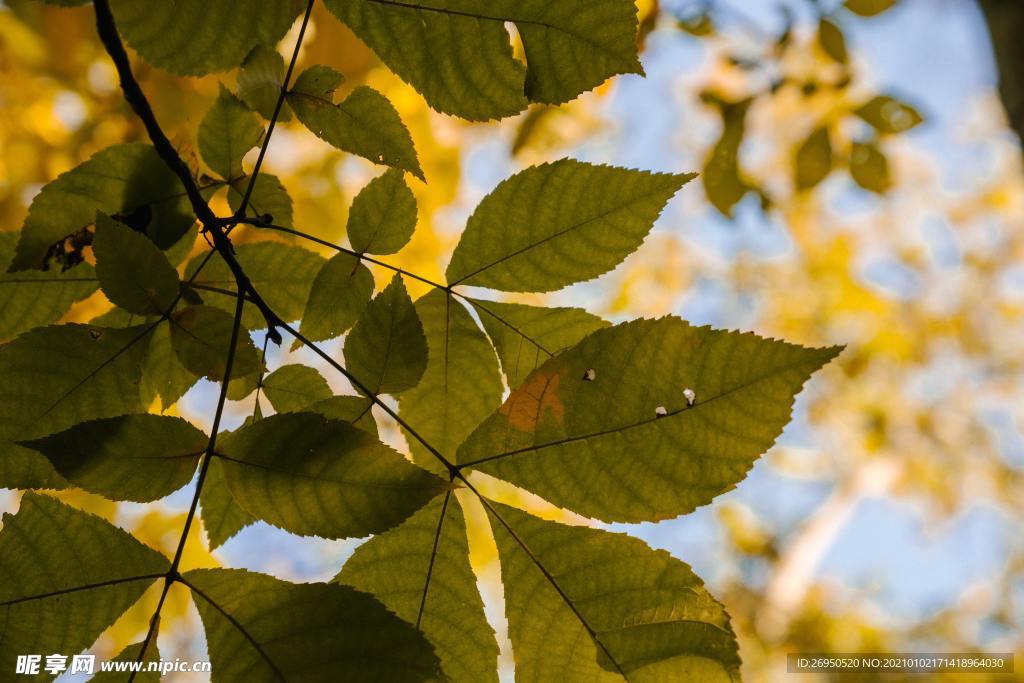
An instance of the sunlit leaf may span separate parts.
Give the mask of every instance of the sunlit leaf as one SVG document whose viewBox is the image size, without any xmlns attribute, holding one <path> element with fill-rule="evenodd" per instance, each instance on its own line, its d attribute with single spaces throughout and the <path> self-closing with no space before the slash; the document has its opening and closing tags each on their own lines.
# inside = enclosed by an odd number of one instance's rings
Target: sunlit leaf
<svg viewBox="0 0 1024 683">
<path fill-rule="evenodd" d="M 65 431 L 22 444 L 44 454 L 63 477 L 76 486 L 114 500 L 148 502 L 162 498 L 186 485 L 192 478 L 200 456 L 206 448 L 208 436 L 179 417 L 145 414 L 131 414 L 79 423 Z"/>
<path fill-rule="evenodd" d="M 321 374 L 313 368 L 297 364 L 290 364 L 279 367 L 263 380 L 263 391 L 276 412 L 294 412 L 299 411 L 318 401 L 331 397 L 332 391 Z"/>
<path fill-rule="evenodd" d="M 428 351 L 422 325 L 400 275 L 396 275 L 390 284 L 373 299 L 345 340 L 344 354 L 348 370 L 372 393 L 398 393 L 415 387 L 425 372 L 428 362 Z"/>
<path fill-rule="evenodd" d="M 484 616 L 484 606 L 470 565 L 466 526 L 461 511 L 450 493 L 426 506 L 399 526 L 373 538 L 359 547 L 347 561 L 335 581 L 370 593 L 407 622 L 416 626 L 433 646 L 440 659 L 445 679 L 453 682 L 478 683 L 498 680 L 496 666 L 498 648 L 494 633 Z"/>
<path fill-rule="evenodd" d="M 812 349 L 744 334 L 691 326 L 678 318 L 668 317 L 655 320 L 640 320 L 598 330 L 573 347 L 538 367 L 472 435 L 459 449 L 459 462 L 523 487 L 559 506 L 605 521 L 652 521 L 678 516 L 708 502 L 743 479 L 754 460 L 770 447 L 789 420 L 794 397 L 811 374 L 839 352 L 839 348 Z"/>
<path fill-rule="evenodd" d="M 313 281 L 299 331 L 312 341 L 319 341 L 339 336 L 348 330 L 363 313 L 373 294 L 374 282 L 371 272 L 357 257 L 344 252 L 340 252 L 325 262 Z"/>
<path fill-rule="evenodd" d="M 69 324 L 34 329 L 21 335 L 13 341 L 0 347 L 0 408 L 0 439 L 24 439 L 38 437 L 60 431 L 82 421 L 142 411 L 139 388 L 145 333 L 145 327 L 117 329 L 89 325 Z"/>
<path fill-rule="evenodd" d="M 111 661 L 116 662 L 134 662 L 139 661 L 139 654 L 142 648 L 142 641 L 128 646 Z M 101 671 L 90 679 L 90 683 L 122 683 L 124 676 L 123 672 L 117 671 Z M 147 667 L 152 663 L 159 663 L 161 659 L 159 650 L 155 641 L 150 641 L 146 648 L 145 656 L 142 660 Z M 135 675 L 136 683 L 160 683 L 160 674 L 158 670 L 150 671 L 144 669 Z"/>
<path fill-rule="evenodd" d="M 242 175 L 242 158 L 253 148 L 258 145 L 263 133 L 263 129 L 253 112 L 237 97 L 221 85 L 217 99 L 201 121 L 198 131 L 198 146 L 204 161 L 215 173 L 225 180 L 230 180 Z"/>
<path fill-rule="evenodd" d="M 112 303 L 130 312 L 142 315 L 158 315 L 168 311 L 177 298 L 179 291 L 179 280 L 176 272 L 160 249 L 144 235 L 107 216 L 101 214 L 96 217 L 96 229 L 93 245 L 96 262 L 96 274 L 103 292 Z"/>
<path fill-rule="evenodd" d="M 611 324 L 582 309 L 562 307 L 539 307 L 520 304 L 473 300 L 472 304 L 496 349 L 510 388 L 516 389 L 533 370 L 553 356 L 574 345 L 590 333 Z"/>
<path fill-rule="evenodd" d="M 500 557 L 510 638 L 516 656 L 516 680 L 659 681 L 739 682 L 737 643 L 724 609 L 706 590 L 687 565 L 626 535 L 544 521 L 510 507 L 492 503 L 489 511 Z"/>
<path fill-rule="evenodd" d="M 284 78 L 285 68 L 284 60 L 276 50 L 263 45 L 258 45 L 246 57 L 237 76 L 238 96 L 251 108 L 268 120 L 272 118 L 279 97 Z M 278 121 L 289 121 L 291 115 L 287 103 L 282 103 L 282 109 L 278 116 Z"/>
<path fill-rule="evenodd" d="M 449 460 L 453 462 L 458 447 L 476 426 L 501 403 L 502 385 L 495 353 L 486 337 L 463 306 L 447 292 L 435 289 L 418 300 L 414 306 L 426 336 L 429 356 L 426 372 L 416 386 L 400 395 L 399 414 L 416 432 Z M 432 469 L 439 468 L 439 463 L 416 438 L 409 436 L 407 440 L 417 463 Z"/>
<path fill-rule="evenodd" d="M 397 253 L 408 243 L 415 229 L 417 217 L 417 208 L 415 198 L 400 172 L 391 170 L 371 181 L 355 198 L 350 209 L 347 227 L 347 234 L 352 248 L 360 253 L 383 254 Z"/>
<path fill-rule="evenodd" d="M 260 420 L 224 437 L 218 446 L 225 478 L 236 502 L 253 516 L 294 533 L 332 538 L 360 537 L 385 530 L 401 522 L 445 488 L 445 482 L 412 464 L 370 434 L 346 422 L 335 421 L 313 413 L 285 413 Z"/>
<path fill-rule="evenodd" d="M 149 405 L 155 397 L 159 396 L 164 410 L 176 402 L 201 378 L 183 366 L 174 350 L 171 339 L 172 323 L 166 322 L 157 326 L 150 334 L 142 371 L 141 392 L 144 404 Z"/>
<path fill-rule="evenodd" d="M 299 120 L 316 135 L 338 149 L 364 157 L 375 163 L 387 165 L 410 172 L 422 179 L 423 175 L 410 135 L 394 107 L 382 94 L 366 86 L 359 86 L 339 104 L 334 104 L 334 91 L 341 82 L 342 76 L 326 66 L 313 66 L 301 74 L 288 94 L 288 101 Z"/>
<path fill-rule="evenodd" d="M 831 20 L 823 18 L 819 21 L 818 40 L 819 44 L 822 48 L 832 59 L 841 64 L 846 64 L 849 60 L 845 36 L 840 28 Z"/>
<path fill-rule="evenodd" d="M 92 644 L 170 565 L 166 558 L 100 518 L 75 509 L 47 496 L 29 493 L 22 498 L 18 514 L 4 515 L 0 538 L 0 612 L 3 616 L 4 629 L 0 644 L 0 666 L 7 676 L 13 676 L 17 656 L 34 653 L 78 653 Z"/>
<path fill-rule="evenodd" d="M 527 169 L 503 182 L 478 205 L 468 223 L 445 274 L 449 283 L 481 286 L 508 291 L 548 292 L 607 273 L 640 246 L 667 201 L 695 175 L 660 174 L 584 163 L 568 159 Z"/>
<path fill-rule="evenodd" d="M 40 269 L 49 264 L 52 269 L 60 270 L 63 248 L 50 252 L 51 248 L 85 227 L 93 224 L 97 211 L 118 217 L 135 229 L 145 233 L 159 248 L 166 249 L 176 242 L 196 220 L 178 179 L 169 169 L 151 146 L 137 143 L 129 143 L 106 148 L 45 186 L 33 200 L 23 227 L 11 270 Z"/>
<path fill-rule="evenodd" d="M 618 73 L 643 73 L 636 52 L 637 15 L 635 6 L 630 0 L 565 0 L 555 3 L 539 0 L 417 0 L 401 3 L 384 0 L 326 0 L 327 7 L 373 49 L 387 66 L 418 90 L 436 110 L 474 120 L 500 118 L 518 113 L 531 101 L 555 104 L 566 102 Z M 505 24 L 512 21 L 524 45 L 526 68 L 514 58 Z"/>
<path fill-rule="evenodd" d="M 751 189 L 742 177 L 739 164 L 739 152 L 744 137 L 746 115 L 753 101 L 749 99 L 738 102 L 724 104 L 722 108 L 723 127 L 721 136 L 711 150 L 705 163 L 702 178 L 707 198 L 718 211 L 727 217 L 732 217 L 733 208 Z"/>
<path fill-rule="evenodd" d="M 895 5 L 898 0 L 846 0 L 844 6 L 849 10 L 861 16 L 870 17 L 875 16 L 885 11 Z"/>
<path fill-rule="evenodd" d="M 255 523 L 257 519 L 240 507 L 234 500 L 226 481 L 221 460 L 215 457 L 209 464 L 205 481 L 200 495 L 201 517 L 211 551 L 216 549 L 248 525 Z"/>
<path fill-rule="evenodd" d="M 293 227 L 293 202 L 287 190 L 277 176 L 262 171 L 257 177 L 253 187 L 248 206 L 247 214 L 264 219 L 269 218 L 271 223 L 285 227 Z M 229 205 L 233 212 L 237 212 L 240 207 L 250 180 L 250 177 L 242 177 L 229 184 L 227 197 Z"/>
<path fill-rule="evenodd" d="M 208 306 L 192 306 L 181 310 L 171 317 L 171 345 L 182 365 L 195 375 L 217 381 L 224 379 L 228 353 L 231 343 L 233 320 L 232 316 L 219 309 Z M 238 333 L 231 373 L 231 378 L 240 378 L 255 372 L 258 367 L 258 355 L 247 330 L 243 326 Z"/>
<path fill-rule="evenodd" d="M 318 583 L 292 584 L 266 575 L 233 569 L 190 570 L 185 576 L 205 627 L 215 681 L 245 681 L 249 683 L 276 683 L 282 681 L 301 681 L 305 683 L 334 683 L 338 681 L 378 681 L 418 683 L 436 678 L 440 666 L 428 642 L 410 626 L 368 595 L 343 585 Z"/>
<path fill-rule="evenodd" d="M 125 40 L 149 64 L 178 75 L 197 76 L 227 70 L 238 66 L 256 45 L 272 45 L 282 38 L 293 22 L 303 4 L 300 0 L 284 0 L 268 4 L 259 0 L 156 0 L 140 3 L 133 0 L 111 0 L 110 4 L 119 30 Z"/>
</svg>

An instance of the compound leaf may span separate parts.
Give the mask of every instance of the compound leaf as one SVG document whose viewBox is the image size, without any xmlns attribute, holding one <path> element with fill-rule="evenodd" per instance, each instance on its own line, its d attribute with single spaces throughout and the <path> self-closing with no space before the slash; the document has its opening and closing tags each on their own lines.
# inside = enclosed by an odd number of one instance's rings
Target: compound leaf
<svg viewBox="0 0 1024 683">
<path fill-rule="evenodd" d="M 333 394 L 327 382 L 317 370 L 308 366 L 297 364 L 289 364 L 278 368 L 263 380 L 263 391 L 276 412 L 297 412 L 318 401 L 331 397 Z"/>
<path fill-rule="evenodd" d="M 481 422 L 501 403 L 502 385 L 496 356 L 486 337 L 464 307 L 443 290 L 434 289 L 416 302 L 415 308 L 426 335 L 429 359 L 425 373 L 415 387 L 403 393 L 399 401 L 399 414 L 416 432 L 450 461 L 454 461 L 457 448 L 477 425 Z M 407 441 L 417 462 L 431 469 L 441 466 L 417 439 L 409 437 Z"/>
<path fill-rule="evenodd" d="M 794 396 L 813 372 L 839 353 L 839 347 L 813 349 L 739 333 L 692 326 L 676 317 L 635 321 L 595 331 L 576 346 L 541 365 L 459 448 L 459 462 L 523 487 L 559 506 L 606 521 L 640 522 L 667 519 L 691 511 L 739 483 L 753 463 L 778 437 L 789 418 Z"/>
<path fill-rule="evenodd" d="M 0 623 L 3 627 L 0 643 L 0 666 L 8 674 L 15 671 L 16 656 L 28 653 L 77 653 L 88 647 L 168 569 L 169 560 L 99 517 L 77 510 L 50 497 L 26 492 L 16 515 L 4 515 L 0 539 Z"/>
<path fill-rule="evenodd" d="M 312 341 L 321 341 L 339 336 L 348 330 L 364 312 L 373 294 L 374 282 L 372 274 L 359 258 L 344 252 L 340 252 L 324 263 L 313 281 L 300 326 L 300 332 Z"/>
<path fill-rule="evenodd" d="M 161 250 L 146 236 L 103 214 L 99 214 L 96 219 L 96 228 L 93 245 L 96 262 L 96 274 L 103 292 L 111 302 L 127 311 L 140 315 L 160 315 L 169 309 L 177 299 L 179 291 L 179 281 L 177 273 Z"/>
<path fill-rule="evenodd" d="M 258 145 L 263 133 L 263 129 L 253 112 L 237 97 L 221 85 L 217 99 L 204 117 L 199 126 L 197 142 L 202 158 L 213 171 L 225 180 L 231 180 L 242 175 L 242 158 L 253 148 Z"/>
<path fill-rule="evenodd" d="M 394 107 L 387 98 L 375 90 L 366 86 L 357 87 L 339 104 L 334 104 L 334 90 L 343 78 L 329 67 L 318 65 L 309 68 L 298 77 L 287 97 L 296 117 L 313 133 L 338 149 L 361 156 L 373 162 L 408 171 L 420 178 L 424 177 L 417 158 L 411 136 Z"/>
<path fill-rule="evenodd" d="M 404 3 L 391 0 L 326 0 L 327 7 L 369 45 L 392 71 L 419 91 L 435 110 L 473 120 L 500 118 L 520 112 L 529 102 L 564 103 L 619 73 L 642 73 L 636 46 L 637 10 L 630 0 L 565 0 L 555 3 L 539 0 L 412 0 Z M 514 57 L 505 23 L 514 23 L 525 49 L 526 68 Z"/>
<path fill-rule="evenodd" d="M 350 209 L 347 226 L 347 232 L 350 243 L 355 251 L 381 255 L 397 253 L 409 242 L 415 229 L 417 218 L 417 209 L 415 197 L 407 185 L 401 172 L 392 169 L 367 184 L 355 198 Z"/>
<path fill-rule="evenodd" d="M 302 681 L 306 683 L 333 683 L 337 681 L 386 681 L 399 683 L 435 680 L 440 666 L 429 644 L 414 628 L 391 613 L 373 597 L 346 586 L 320 583 L 291 584 L 270 576 L 233 569 L 199 569 L 184 575 L 205 627 L 215 681 L 246 681 L 250 683 L 278 683 L 282 681 Z"/>
<path fill-rule="evenodd" d="M 497 682 L 498 648 L 494 632 L 485 618 L 484 607 L 469 560 L 469 549 L 465 521 L 450 493 L 432 502 L 397 527 L 372 538 L 357 549 L 334 581 L 370 593 L 407 622 L 416 626 L 433 646 L 440 660 L 445 679 L 457 683 Z"/>
<path fill-rule="evenodd" d="M 371 301 L 345 341 L 344 354 L 348 370 L 373 394 L 402 392 L 415 386 L 423 376 L 428 362 L 428 348 L 422 325 L 400 275 L 396 274 L 391 283 Z"/>
<path fill-rule="evenodd" d="M 401 522 L 444 489 L 447 483 L 412 464 L 372 435 L 348 423 L 329 419 L 315 413 L 283 413 L 257 421 L 225 437 L 218 447 L 226 480 L 236 502 L 252 515 L 293 533 L 331 538 L 360 537 L 385 530 Z"/>
<path fill-rule="evenodd" d="M 510 388 L 516 389 L 534 369 L 553 356 L 574 345 L 593 331 L 609 326 L 608 322 L 582 309 L 565 307 L 540 307 L 521 304 L 471 300 L 489 337 L 495 346 Z"/>
<path fill-rule="evenodd" d="M 133 228 L 144 233 L 161 249 L 167 249 L 176 243 L 195 222 L 194 215 L 178 178 L 159 157 L 153 146 L 137 143 L 127 143 L 106 148 L 75 168 L 62 174 L 42 188 L 32 201 L 10 270 L 44 269 L 53 258 L 60 262 L 64 241 L 93 223 L 98 211 L 121 218 Z"/>
<path fill-rule="evenodd" d="M 65 431 L 22 444 L 44 454 L 63 477 L 76 486 L 114 500 L 148 502 L 162 498 L 186 485 L 194 474 L 199 458 L 206 448 L 208 437 L 182 418 L 149 414 L 131 414 L 79 423 Z"/>
<path fill-rule="evenodd" d="M 532 167 L 504 181 L 481 202 L 470 218 L 446 272 L 448 283 L 482 286 L 507 291 L 548 292 L 603 274 L 613 268 L 640 246 L 667 201 L 695 175 L 662 174 L 596 165 L 565 159 L 556 162 Z"/>
<path fill-rule="evenodd" d="M 516 657 L 516 680 L 659 681 L 739 681 L 739 659 L 736 640 L 723 607 L 710 595 L 690 568 L 664 551 L 652 549 L 639 540 L 626 535 L 545 521 L 504 505 L 489 502 L 488 507 L 500 559 L 510 637 Z"/>
<path fill-rule="evenodd" d="M 128 44 L 149 64 L 181 76 L 200 76 L 237 67 L 255 46 L 276 44 L 289 29 L 303 4 L 298 0 L 286 0 L 268 3 L 257 0 L 219 0 L 211 3 L 205 0 L 157 0 L 141 3 L 131 0 L 111 0 L 110 4 L 119 30 Z"/>
</svg>

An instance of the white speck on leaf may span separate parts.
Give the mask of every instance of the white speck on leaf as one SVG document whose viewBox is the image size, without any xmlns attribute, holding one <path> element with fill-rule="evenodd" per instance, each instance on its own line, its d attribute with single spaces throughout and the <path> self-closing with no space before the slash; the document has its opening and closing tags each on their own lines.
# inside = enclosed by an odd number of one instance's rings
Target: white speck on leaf
<svg viewBox="0 0 1024 683">
<path fill-rule="evenodd" d="M 656 417 L 663 417 L 667 415 L 667 409 L 663 406 L 658 406 L 655 411 Z"/>
<path fill-rule="evenodd" d="M 586 370 L 583 376 L 583 381 L 594 381 L 596 378 L 596 369 L 591 368 Z"/>
<path fill-rule="evenodd" d="M 691 388 L 687 388 L 683 390 L 683 394 L 686 399 L 688 406 L 693 406 L 696 401 L 696 394 Z"/>
</svg>

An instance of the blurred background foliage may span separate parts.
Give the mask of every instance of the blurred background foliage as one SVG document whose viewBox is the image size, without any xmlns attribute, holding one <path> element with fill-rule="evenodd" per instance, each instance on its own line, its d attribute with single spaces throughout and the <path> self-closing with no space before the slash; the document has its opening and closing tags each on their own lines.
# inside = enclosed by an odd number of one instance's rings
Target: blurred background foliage
<svg viewBox="0 0 1024 683">
<path fill-rule="evenodd" d="M 367 82 L 388 96 L 410 128 L 428 183 L 413 181 L 420 221 L 413 243 L 390 262 L 437 280 L 470 210 L 498 181 L 524 166 L 565 156 L 665 171 L 701 171 L 702 186 L 691 185 L 671 204 L 646 245 L 609 277 L 548 296 L 550 303 L 570 301 L 611 319 L 676 312 L 695 322 L 745 329 L 810 345 L 847 344 L 849 348 L 802 396 L 794 424 L 743 485 L 690 517 L 629 530 L 695 565 L 735 618 L 748 680 L 784 680 L 786 653 L 800 651 L 1022 651 L 1024 554 L 1020 497 L 1024 464 L 1024 234 L 1024 188 L 1019 141 L 1009 130 L 1024 126 L 1024 67 L 1019 39 L 1024 10 L 1015 0 L 931 0 L 638 0 L 646 78 L 622 77 L 560 108 L 538 106 L 501 123 L 471 124 L 433 112 L 342 25 L 317 6 L 299 64 L 325 63 L 346 74 L 345 90 Z M 64 9 L 8 0 L 0 11 L 0 230 L 17 230 L 39 187 L 110 144 L 146 139 L 141 126 L 124 105 L 112 67 L 95 37 L 91 7 Z M 266 168 L 281 177 L 294 201 L 294 226 L 329 240 L 342 238 L 350 199 L 378 170 L 338 151 L 289 123 L 274 135 Z M 301 544 L 259 524 L 210 554 L 200 531 L 188 547 L 185 566 L 246 566 L 300 581 L 332 577 L 356 542 Z M 138 75 L 176 146 L 193 159 L 196 127 L 230 73 L 198 79 L 176 78 L 137 62 Z M 149 544 L 173 552 L 186 499 L 143 507 L 67 491 L 58 495 L 123 525 Z M 160 637 L 164 657 L 200 653 L 194 608 L 172 591 Z M 501 599 L 496 554 L 478 518 L 472 557 L 496 623 Z M 148 593 L 96 646 L 108 657 L 139 637 L 156 596 Z M 170 411 L 208 425 L 212 397 L 203 382 Z M 567 514 L 494 482 L 491 493 L 557 520 Z M 109 308 L 100 293 L 75 306 L 66 320 L 89 320 Z M 235 426 L 253 409 L 250 401 L 231 405 Z M 16 493 L 0 493 L 0 508 L 13 509 Z M 271 351 L 271 368 L 296 352 Z"/>
</svg>

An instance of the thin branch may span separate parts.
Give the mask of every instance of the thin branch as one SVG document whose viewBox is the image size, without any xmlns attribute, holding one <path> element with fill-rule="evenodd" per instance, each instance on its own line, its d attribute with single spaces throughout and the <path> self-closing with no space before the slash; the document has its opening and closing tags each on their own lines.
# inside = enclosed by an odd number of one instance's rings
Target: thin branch
<svg viewBox="0 0 1024 683">
<path fill-rule="evenodd" d="M 282 323 L 282 328 L 306 346 L 349 380 L 355 387 L 383 410 L 414 438 L 418 441 L 441 463 L 452 473 L 457 473 L 457 467 L 421 436 L 402 418 L 375 393 L 371 391 L 357 378 L 322 349 L 287 323 Z"/>
<path fill-rule="evenodd" d="M 450 489 L 446 494 L 443 502 L 436 530 L 420 603 L 415 626 L 420 629 L 435 562 L 443 526 L 452 493 Z"/>
<path fill-rule="evenodd" d="M 236 219 L 244 216 L 253 192 L 256 179 L 259 174 L 272 136 L 278 120 L 287 94 L 290 81 L 306 31 L 315 0 L 308 0 L 307 5 L 295 46 L 280 89 L 279 95 L 256 161 L 241 203 L 235 215 Z"/>
<path fill-rule="evenodd" d="M 244 627 L 237 619 L 193 584 L 188 581 L 183 577 L 179 577 L 178 580 L 219 612 L 239 631 L 269 665 L 273 670 L 276 676 L 282 681 L 286 680 L 283 674 L 259 643 Z"/>
<path fill-rule="evenodd" d="M 0 602 L 0 608 L 25 602 L 53 597 L 71 593 L 94 589 L 131 582 L 145 580 L 152 580 L 163 578 L 165 574 L 149 574 L 108 580 L 101 582 L 52 591 L 47 593 L 18 598 L 2 602 Z"/>
<path fill-rule="evenodd" d="M 234 362 L 237 344 L 240 332 L 245 300 L 242 296 L 238 296 L 228 351 L 225 364 L 225 371 L 211 429 L 210 438 L 201 462 L 196 487 L 173 560 L 165 578 L 165 584 L 136 661 L 142 662 L 159 625 L 160 614 L 170 588 L 176 580 L 180 580 L 179 567 L 190 529 L 196 514 L 201 493 L 205 481 L 216 445 L 216 441 L 227 398 L 228 389 Z M 129 683 L 133 681 L 137 672 L 133 671 L 129 679 Z"/>
<path fill-rule="evenodd" d="M 628 677 L 605 645 L 599 638 L 596 631 L 592 628 L 551 574 L 534 554 L 527 545 L 509 524 L 497 511 L 491 504 L 489 500 L 480 493 L 469 481 L 460 475 L 460 478 L 486 508 L 500 523 L 526 554 L 551 585 L 580 622 L 596 645 L 601 649 L 622 676 L 628 681 Z"/>
<path fill-rule="evenodd" d="M 95 0 L 94 5 L 98 33 L 117 70 L 125 99 L 142 121 L 159 156 L 178 178 L 184 187 L 194 212 L 203 226 L 204 232 L 212 236 L 214 246 L 234 275 L 240 291 L 250 294 L 254 303 L 264 316 L 268 326 L 268 332 L 276 343 L 280 343 L 281 337 L 277 329 L 281 321 L 258 294 L 236 258 L 233 246 L 224 229 L 231 219 L 220 219 L 213 212 L 203 198 L 190 170 L 161 128 L 147 99 L 132 71 L 129 59 L 118 33 L 108 0 Z"/>
</svg>

